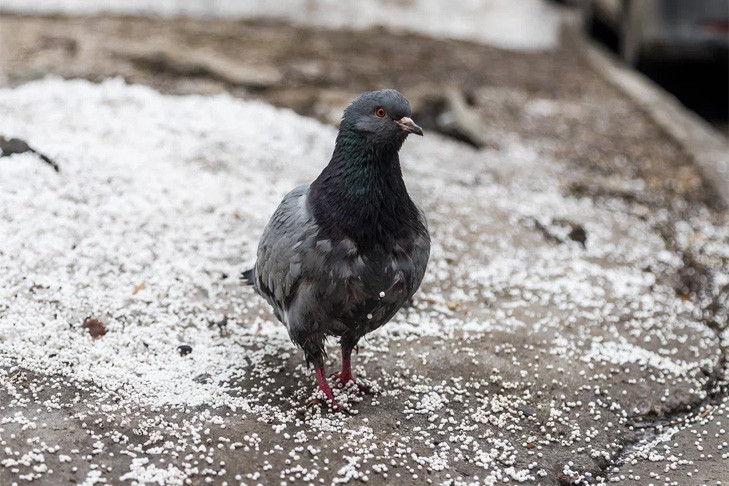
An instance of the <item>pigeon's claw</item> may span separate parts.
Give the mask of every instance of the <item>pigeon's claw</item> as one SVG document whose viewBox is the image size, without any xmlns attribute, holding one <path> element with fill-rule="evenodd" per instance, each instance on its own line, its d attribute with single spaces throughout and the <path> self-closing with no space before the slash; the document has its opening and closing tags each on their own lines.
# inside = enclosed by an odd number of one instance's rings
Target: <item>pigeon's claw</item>
<svg viewBox="0 0 729 486">
<path fill-rule="evenodd" d="M 339 389 L 349 389 L 354 387 L 358 393 L 363 394 L 370 394 L 372 389 L 368 386 L 354 379 L 351 374 L 347 375 L 343 373 L 338 373 L 333 376 L 335 383 L 335 387 Z"/>
<path fill-rule="evenodd" d="M 359 382 L 353 376 L 351 365 L 351 352 L 356 346 L 351 347 L 349 346 L 342 346 L 342 368 L 341 372 L 334 375 L 335 385 L 338 388 L 342 389 L 355 388 L 361 394 L 367 394 L 371 393 L 370 387 Z"/>
<path fill-rule="evenodd" d="M 340 411 L 344 408 L 336 400 L 332 399 L 323 400 L 318 398 L 314 398 L 310 403 L 310 406 L 313 407 L 321 406 L 326 407 L 330 407 L 334 411 Z"/>
</svg>

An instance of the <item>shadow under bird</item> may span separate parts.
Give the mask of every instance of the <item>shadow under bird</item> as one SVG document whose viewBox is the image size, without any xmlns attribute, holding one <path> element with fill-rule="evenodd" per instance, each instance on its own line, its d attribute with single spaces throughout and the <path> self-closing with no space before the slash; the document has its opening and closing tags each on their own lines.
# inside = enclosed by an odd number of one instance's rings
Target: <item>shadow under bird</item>
<svg viewBox="0 0 729 486">
<path fill-rule="evenodd" d="M 342 371 L 335 376 L 336 385 L 343 387 L 355 383 L 360 391 L 366 392 L 368 388 L 355 382 L 351 368 L 351 355 L 361 338 L 389 321 L 420 287 L 430 254 L 430 239 L 424 214 L 410 198 L 403 180 L 398 153 L 408 134 L 422 135 L 422 129 L 412 121 L 409 101 L 395 89 L 362 93 L 344 112 L 331 160 L 312 184 L 297 187 L 285 196 L 265 228 L 259 243 L 255 267 L 243 273 L 243 277 L 273 308 L 275 315 L 286 327 L 291 340 L 303 349 L 308 364 L 314 365 L 319 389 L 334 408 L 340 408 L 329 387 L 324 369 L 326 336 L 339 336 L 342 352 Z"/>
</svg>

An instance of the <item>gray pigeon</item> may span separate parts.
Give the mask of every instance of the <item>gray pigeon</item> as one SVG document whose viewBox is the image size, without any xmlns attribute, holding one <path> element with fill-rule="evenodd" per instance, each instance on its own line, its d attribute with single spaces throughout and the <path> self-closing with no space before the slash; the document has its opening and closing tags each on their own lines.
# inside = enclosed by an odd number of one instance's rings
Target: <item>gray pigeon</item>
<svg viewBox="0 0 729 486">
<path fill-rule="evenodd" d="M 409 133 L 422 135 L 422 129 L 412 121 L 409 101 L 395 89 L 362 93 L 345 111 L 330 162 L 312 184 L 299 186 L 286 195 L 267 224 L 259 243 L 255 267 L 242 275 L 272 307 L 276 316 L 286 327 L 292 341 L 303 349 L 308 364 L 314 364 L 319 388 L 334 407 L 339 408 L 328 385 L 324 369 L 326 336 L 339 336 L 342 352 L 342 370 L 335 378 L 338 386 L 347 386 L 354 381 L 351 369 L 351 354 L 361 337 L 385 324 L 413 295 L 421 284 L 429 257 L 430 239 L 424 214 L 410 198 L 402 177 L 398 152 Z M 357 384 L 362 393 L 367 387 Z"/>
</svg>

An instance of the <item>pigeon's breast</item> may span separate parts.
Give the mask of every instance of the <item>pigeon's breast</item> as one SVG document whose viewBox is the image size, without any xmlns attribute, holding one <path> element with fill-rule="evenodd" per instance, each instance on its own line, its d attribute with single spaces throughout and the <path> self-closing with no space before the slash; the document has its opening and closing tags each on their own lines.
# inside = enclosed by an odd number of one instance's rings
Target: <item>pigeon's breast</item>
<svg viewBox="0 0 729 486">
<path fill-rule="evenodd" d="M 388 321 L 413 294 L 419 285 L 424 269 L 418 270 L 414 262 L 428 248 L 417 244 L 414 237 L 398 242 L 388 249 L 374 248 L 366 252 L 360 252 L 352 240 L 346 238 L 335 243 L 328 240 L 316 244 L 324 251 L 328 250 L 329 256 L 325 270 L 329 283 L 328 290 L 323 297 L 321 309 L 326 309 L 329 317 L 329 332 L 336 334 L 351 332 L 362 334 L 372 331 Z M 427 254 L 423 257 L 427 260 Z"/>
</svg>

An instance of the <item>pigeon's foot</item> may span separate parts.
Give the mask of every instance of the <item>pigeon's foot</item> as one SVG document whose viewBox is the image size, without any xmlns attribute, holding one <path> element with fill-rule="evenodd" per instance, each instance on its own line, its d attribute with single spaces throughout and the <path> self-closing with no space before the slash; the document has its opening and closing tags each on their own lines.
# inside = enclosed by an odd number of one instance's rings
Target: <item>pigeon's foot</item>
<svg viewBox="0 0 729 486">
<path fill-rule="evenodd" d="M 336 400 L 332 399 L 323 400 L 323 399 L 316 398 L 311 401 L 310 404 L 311 407 L 320 407 L 320 406 L 325 408 L 329 407 L 334 411 L 340 411 L 344 408 Z"/>
<path fill-rule="evenodd" d="M 335 384 L 334 386 L 339 389 L 348 389 L 353 388 L 357 390 L 361 394 L 370 394 L 372 389 L 368 386 L 354 379 L 350 372 L 348 375 L 342 372 L 340 373 L 336 373 L 333 377 Z"/>
<path fill-rule="evenodd" d="M 311 401 L 311 405 L 329 405 L 333 410 L 337 411 L 342 410 L 342 406 L 337 402 L 327 382 L 324 369 L 323 367 L 319 368 L 316 368 L 316 373 L 319 390 L 325 395 L 326 399 L 324 400 L 317 398 Z"/>
<path fill-rule="evenodd" d="M 352 348 L 342 346 L 342 371 L 334 375 L 335 385 L 336 388 L 345 389 L 353 388 L 361 394 L 367 394 L 371 393 L 370 387 L 361 383 L 354 379 L 351 366 L 351 354 Z"/>
</svg>

